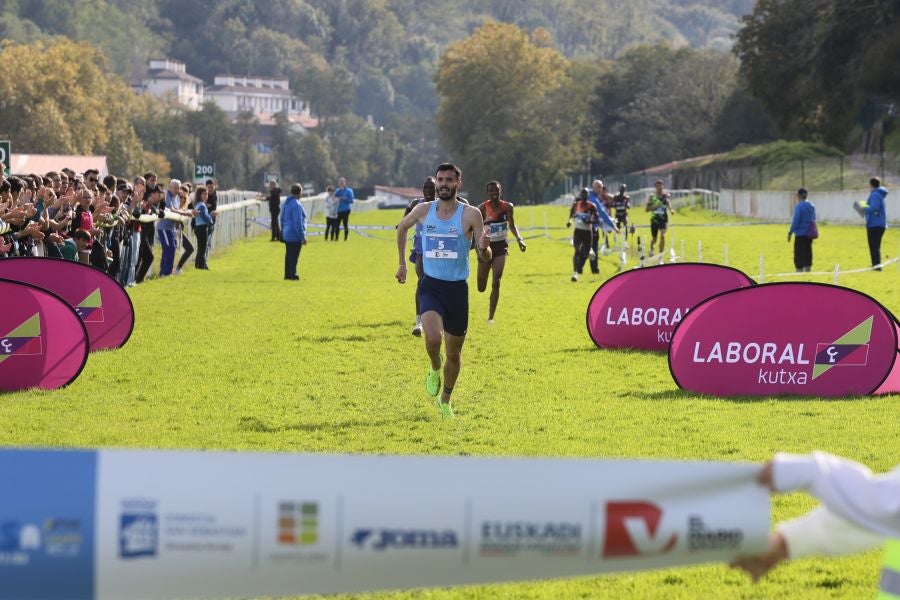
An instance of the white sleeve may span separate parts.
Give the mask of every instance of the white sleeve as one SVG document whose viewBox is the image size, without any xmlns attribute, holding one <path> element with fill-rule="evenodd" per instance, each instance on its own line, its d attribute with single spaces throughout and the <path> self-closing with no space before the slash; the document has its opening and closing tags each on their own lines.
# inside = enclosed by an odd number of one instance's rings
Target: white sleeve
<svg viewBox="0 0 900 600">
<path fill-rule="evenodd" d="M 789 558 L 793 559 L 816 555 L 848 555 L 876 548 L 883 543 L 883 537 L 862 528 L 830 512 L 822 505 L 812 511 L 798 518 L 778 524 L 777 529 L 785 539 Z"/>
<path fill-rule="evenodd" d="M 816 452 L 808 456 L 802 456 L 778 453 L 773 462 L 773 486 L 776 491 L 804 490 L 817 497 L 830 512 L 858 526 L 886 537 L 900 538 L 900 469 L 886 474 L 875 475 L 867 468 L 861 464 L 821 452 Z"/>
</svg>

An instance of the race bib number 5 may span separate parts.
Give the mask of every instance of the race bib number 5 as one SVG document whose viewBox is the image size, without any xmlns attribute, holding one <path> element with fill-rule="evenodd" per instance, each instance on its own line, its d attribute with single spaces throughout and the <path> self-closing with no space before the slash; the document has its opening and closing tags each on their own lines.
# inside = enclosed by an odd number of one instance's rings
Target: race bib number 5
<svg viewBox="0 0 900 600">
<path fill-rule="evenodd" d="M 454 259 L 458 258 L 458 238 L 457 234 L 427 234 L 424 239 L 425 243 L 424 252 L 425 257 L 436 259 Z"/>
</svg>

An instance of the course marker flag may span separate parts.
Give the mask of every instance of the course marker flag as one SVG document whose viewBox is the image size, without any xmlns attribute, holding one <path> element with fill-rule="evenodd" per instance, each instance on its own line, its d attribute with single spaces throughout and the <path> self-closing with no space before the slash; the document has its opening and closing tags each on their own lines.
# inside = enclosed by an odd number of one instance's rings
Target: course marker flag
<svg viewBox="0 0 900 600">
<path fill-rule="evenodd" d="M 67 260 L 48 258 L 24 258 L 0 261 L 0 277 L 32 284 L 55 293 L 69 303 L 83 319 L 88 333 L 90 351 L 119 348 L 127 342 L 134 327 L 134 310 L 130 298 L 117 281 L 101 271 L 88 265 Z"/>
<path fill-rule="evenodd" d="M 718 396 L 769 396 L 792 395 L 827 397 L 861 396 L 887 392 L 897 383 L 896 374 L 886 388 L 882 387 L 896 366 L 898 354 L 898 329 L 893 315 L 873 298 L 851 289 L 818 283 L 775 283 L 721 293 L 696 306 L 676 328 L 669 350 L 669 368 L 678 386 L 694 392 Z"/>
<path fill-rule="evenodd" d="M 614 276 L 601 285 L 594 294 L 587 309 L 586 319 L 589 336 L 599 348 L 628 348 L 645 350 L 666 351 L 675 327 L 693 307 L 710 297 L 724 291 L 755 285 L 752 279 L 737 269 L 705 263 L 679 263 L 632 270 Z"/>
<path fill-rule="evenodd" d="M 4 561 L 0 561 L 0 599 L 39 598 L 46 600 L 209 598 L 335 593 L 541 579 L 725 561 L 764 550 L 769 532 L 769 492 L 755 482 L 759 464 L 619 460 L 506 459 L 438 457 L 348 456 L 189 452 L 0 450 L 0 477 L 6 491 L 0 497 L 0 522 L 6 523 Z"/>
<path fill-rule="evenodd" d="M 87 333 L 81 319 L 65 301 L 49 291 L 25 283 L 0 279 L 0 362 L 0 391 L 14 391 L 31 388 L 55 389 L 67 385 L 79 375 L 87 359 L 88 348 Z"/>
</svg>

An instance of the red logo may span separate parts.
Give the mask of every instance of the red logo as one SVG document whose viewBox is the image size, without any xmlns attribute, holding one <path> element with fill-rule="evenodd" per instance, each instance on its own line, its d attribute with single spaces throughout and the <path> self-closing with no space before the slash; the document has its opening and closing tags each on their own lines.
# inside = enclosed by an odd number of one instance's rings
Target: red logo
<svg viewBox="0 0 900 600">
<path fill-rule="evenodd" d="M 641 556 L 661 554 L 668 552 L 676 545 L 677 534 L 673 533 L 668 537 L 659 530 L 663 512 L 657 505 L 643 501 L 626 501 L 624 502 L 607 502 L 606 507 L 606 528 L 602 556 L 606 558 Z"/>
</svg>

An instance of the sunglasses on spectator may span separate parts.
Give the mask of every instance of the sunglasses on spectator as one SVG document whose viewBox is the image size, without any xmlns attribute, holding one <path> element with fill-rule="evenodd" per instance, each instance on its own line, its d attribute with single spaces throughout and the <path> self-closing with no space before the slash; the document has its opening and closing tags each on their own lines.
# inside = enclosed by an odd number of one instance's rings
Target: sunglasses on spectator
<svg viewBox="0 0 900 600">
<path fill-rule="evenodd" d="M 94 177 L 89 177 L 88 180 L 88 182 L 95 183 L 99 180 L 98 179 Z"/>
</svg>

